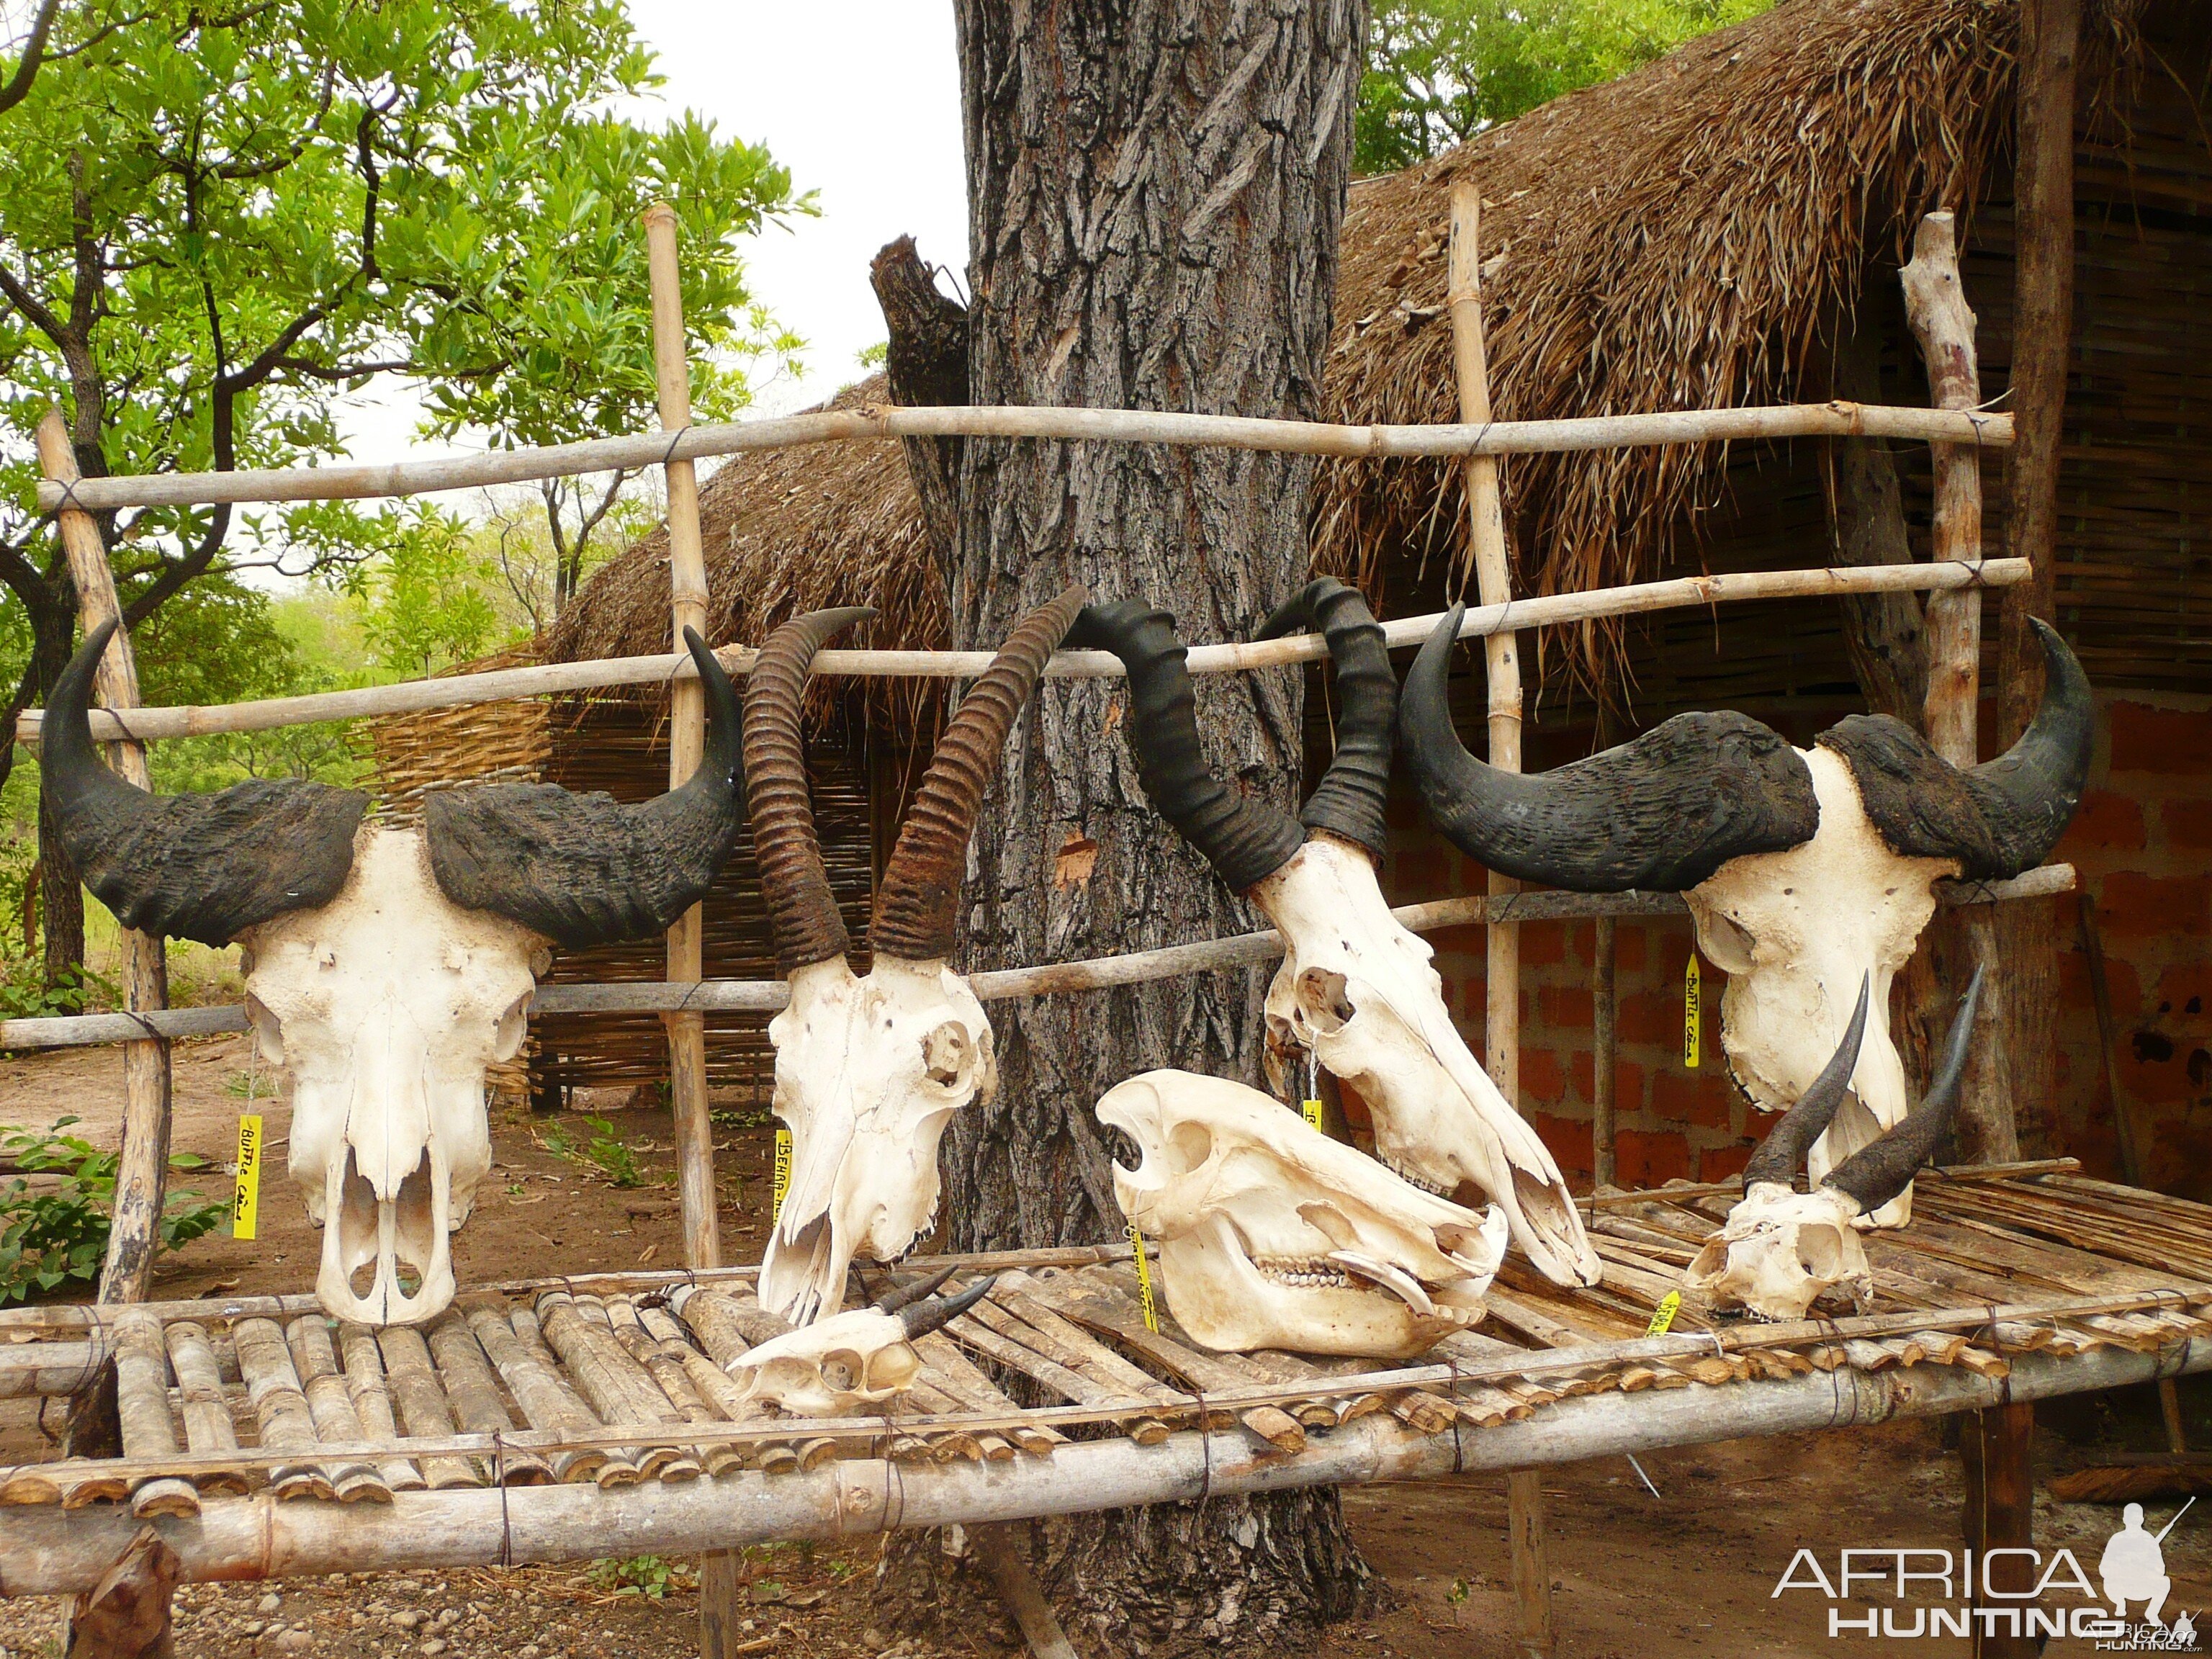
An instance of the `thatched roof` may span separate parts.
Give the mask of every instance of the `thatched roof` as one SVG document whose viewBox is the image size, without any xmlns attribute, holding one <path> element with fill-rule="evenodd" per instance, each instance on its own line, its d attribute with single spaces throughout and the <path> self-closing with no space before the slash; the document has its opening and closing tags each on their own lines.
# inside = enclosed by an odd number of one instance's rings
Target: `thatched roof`
<svg viewBox="0 0 2212 1659">
<path fill-rule="evenodd" d="M 1701 39 L 1622 80 L 1565 96 L 1422 167 L 1356 185 L 1346 216 L 1328 388 L 1337 420 L 1437 422 L 1457 417 L 1449 323 L 1443 311 L 1449 188 L 1463 169 L 1483 182 L 1485 260 L 1504 258 L 1485 285 L 1494 409 L 1501 419 L 1717 406 L 1827 395 L 1818 337 L 1856 296 L 1868 254 L 1902 250 L 1922 213 L 1944 205 L 1969 209 L 2008 145 L 2019 9 L 2014 0 L 1784 0 L 1768 14 Z M 947 623 L 900 449 L 886 444 L 830 446 L 732 460 L 702 492 L 717 637 L 755 640 L 793 611 L 830 604 L 875 603 L 882 612 L 871 643 L 942 644 Z M 1517 592 L 1552 592 L 1647 578 L 1720 489 L 1728 458 L 1715 446 L 1516 459 L 1505 472 Z M 1459 469 L 1427 461 L 1325 463 L 1314 509 L 1316 566 L 1356 575 L 1382 603 L 1393 570 L 1458 567 L 1464 544 Z M 598 575 L 545 643 L 553 659 L 665 649 L 665 543 L 659 532 Z M 2091 0 L 2086 27 L 2088 91 L 2131 27 L 2131 0 Z M 838 405 L 884 399 L 879 376 L 839 394 Z"/>
</svg>

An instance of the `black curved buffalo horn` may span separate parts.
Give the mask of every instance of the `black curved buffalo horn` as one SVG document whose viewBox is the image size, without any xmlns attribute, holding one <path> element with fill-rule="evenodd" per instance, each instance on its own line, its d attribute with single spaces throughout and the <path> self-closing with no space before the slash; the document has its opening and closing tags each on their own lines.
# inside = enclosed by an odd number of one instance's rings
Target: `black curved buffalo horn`
<svg viewBox="0 0 2212 1659">
<path fill-rule="evenodd" d="M 874 1307 L 877 1311 L 890 1315 L 934 1293 L 959 1270 L 955 1266 L 945 1267 L 903 1288 L 894 1287 L 875 1301 Z"/>
<path fill-rule="evenodd" d="M 896 1314 L 909 1340 L 940 1328 L 981 1301 L 995 1285 L 996 1275 L 989 1275 L 974 1281 L 963 1290 L 951 1297 L 934 1297 L 902 1308 Z"/>
<path fill-rule="evenodd" d="M 1782 1117 L 1753 1155 L 1742 1173 L 1745 1191 L 1760 1181 L 1789 1186 L 1814 1141 L 1829 1125 L 1847 1091 L 1857 1062 L 1870 1004 L 1870 974 L 1863 975 L 1856 1009 L 1837 1051 L 1820 1074 Z"/>
<path fill-rule="evenodd" d="M 1983 969 L 1978 965 L 1951 1024 L 1938 1070 L 1922 1103 L 1894 1127 L 1836 1166 L 1821 1182 L 1850 1195 L 1858 1202 L 1862 1214 L 1875 1211 L 1898 1196 L 1911 1182 L 1916 1170 L 1932 1156 L 1950 1128 L 1972 1040 L 1974 1015 L 1983 985 Z"/>
<path fill-rule="evenodd" d="M 1130 703 L 1126 729 L 1143 790 L 1155 809 L 1207 860 L 1231 888 L 1243 892 L 1281 867 L 1305 842 L 1303 828 L 1285 812 L 1231 791 L 1209 772 L 1200 755 L 1194 690 L 1171 616 L 1135 599 L 1085 607 L 1064 641 L 1073 648 L 1104 648 L 1121 659 L 1127 672 Z"/>
<path fill-rule="evenodd" d="M 621 805 L 604 793 L 574 793 L 553 784 L 491 785 L 428 796 L 423 809 L 432 872 L 440 888 L 454 904 L 502 915 L 573 951 L 663 933 L 705 894 L 733 848 L 745 817 L 737 696 L 729 678 L 695 630 L 686 628 L 684 638 L 706 690 L 707 730 L 702 763 L 686 783 L 645 804 Z"/>
<path fill-rule="evenodd" d="M 95 669 L 118 625 L 110 622 L 88 635 L 53 687 L 41 722 L 40 785 L 59 834 L 85 884 L 128 927 L 154 935 L 182 937 L 221 947 L 252 927 L 289 911 L 320 907 L 336 897 L 351 870 L 355 834 L 368 803 L 367 795 L 302 780 L 252 780 L 210 795 L 155 796 L 118 776 L 100 760 L 90 734 L 88 711 Z"/>
<path fill-rule="evenodd" d="M 1338 701 L 1335 756 L 1299 815 L 1309 830 L 1329 831 L 1363 846 L 1379 859 L 1386 850 L 1385 804 L 1395 738 L 1397 687 L 1382 629 L 1359 592 L 1331 576 L 1311 580 L 1266 620 L 1256 636 L 1265 640 L 1303 628 L 1319 628 L 1329 646 Z"/>
<path fill-rule="evenodd" d="M 1697 885 L 1735 856 L 1784 850 L 1811 839 L 1819 825 L 1819 806 L 1804 760 L 1782 737 L 1758 721 L 1732 712 L 1679 714 L 1631 742 L 1547 773 L 1523 775 L 1495 769 L 1469 755 L 1454 728 L 1448 701 L 1449 669 L 1465 606 L 1454 606 L 1425 643 L 1407 678 L 1400 705 L 1400 735 L 1416 786 L 1431 820 L 1449 841 L 1489 868 L 1530 882 L 1578 891 L 1682 890 Z"/>
</svg>

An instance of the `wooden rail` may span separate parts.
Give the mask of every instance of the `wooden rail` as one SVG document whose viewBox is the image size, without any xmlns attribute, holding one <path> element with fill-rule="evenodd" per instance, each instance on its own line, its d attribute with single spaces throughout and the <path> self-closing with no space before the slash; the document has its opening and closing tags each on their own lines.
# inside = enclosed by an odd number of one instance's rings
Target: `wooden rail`
<svg viewBox="0 0 2212 1659">
<path fill-rule="evenodd" d="M 985 1001 L 1097 989 L 1266 962 L 1282 952 L 1280 936 L 1271 929 L 1120 956 L 976 974 L 969 981 L 975 995 Z M 588 1012 L 776 1012 L 787 1005 L 789 989 L 782 981 L 704 980 L 693 982 L 639 981 L 541 987 L 530 1006 L 532 1015 Z M 1634 892 L 1598 895 L 1544 891 L 1463 897 L 1395 908 L 1394 915 L 1417 933 L 1508 917 L 1519 923 L 1603 917 L 1687 915 L 1679 895 Z M 0 1021 L 0 1050 L 94 1045 L 158 1036 L 169 1038 L 203 1036 L 248 1029 L 244 1006 L 233 1005 L 137 1013 L 112 1013 Z M 2072 891 L 2077 878 L 2073 866 L 2058 863 L 2001 882 L 1939 881 L 1938 899 L 1948 906 L 1980 905 Z"/>
<path fill-rule="evenodd" d="M 831 442 L 963 436 L 1144 443 L 1268 451 L 1358 459 L 1455 457 L 1570 452 L 1626 447 L 1808 437 L 1872 437 L 2003 447 L 2013 441 L 2009 415 L 1836 403 L 1645 413 L 1536 421 L 1399 425 L 1350 425 L 1193 414 L 1066 407 L 870 407 L 756 421 L 690 427 L 673 436 L 653 433 L 428 460 L 269 471 L 136 475 L 40 487 L 39 505 L 49 513 L 69 502 L 94 512 L 126 507 L 404 496 Z"/>
</svg>

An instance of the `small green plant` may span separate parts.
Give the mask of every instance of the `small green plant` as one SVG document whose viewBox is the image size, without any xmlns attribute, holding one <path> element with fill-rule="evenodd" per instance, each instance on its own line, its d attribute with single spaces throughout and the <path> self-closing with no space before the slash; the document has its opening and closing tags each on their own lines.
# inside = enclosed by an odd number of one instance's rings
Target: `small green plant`
<svg viewBox="0 0 2212 1659">
<path fill-rule="evenodd" d="M 275 1097 L 277 1091 L 275 1079 L 258 1071 L 234 1072 L 226 1078 L 224 1086 L 226 1093 L 234 1098 L 249 1101 Z"/>
<path fill-rule="evenodd" d="M 0 1018 L 33 1018 L 65 1016 L 84 1012 L 88 1005 L 114 1006 L 121 1001 L 119 991 L 111 978 L 81 966 L 66 966 L 51 985 L 46 981 L 42 963 L 33 957 L 0 962 Z"/>
<path fill-rule="evenodd" d="M 0 1190 L 0 1305 L 53 1290 L 68 1281 L 96 1279 L 108 1241 L 118 1157 L 62 1132 L 79 1120 L 65 1116 L 47 1131 L 0 1127 L 0 1154 L 21 1173 Z M 227 1201 L 205 1202 L 197 1191 L 179 1191 L 170 1194 L 160 1226 L 161 1248 L 173 1250 L 212 1231 L 229 1211 Z M 181 1172 L 207 1168 L 207 1159 L 179 1152 L 169 1158 L 171 1170 Z M 49 1177 L 56 1182 L 50 1190 L 33 1190 L 30 1177 Z"/>
<path fill-rule="evenodd" d="M 643 1185 L 647 1176 L 628 1144 L 622 1139 L 609 1119 L 586 1115 L 582 1121 L 592 1132 L 590 1139 L 580 1145 L 557 1124 L 549 1124 L 538 1133 L 539 1143 L 553 1154 L 586 1168 L 594 1169 L 617 1188 L 631 1188 Z"/>
<path fill-rule="evenodd" d="M 696 1577 L 684 1562 L 672 1562 L 657 1556 L 647 1555 L 620 1559 L 605 1559 L 593 1562 L 588 1576 L 597 1587 L 619 1595 L 640 1596 L 657 1601 L 663 1600 L 671 1591 L 696 1588 Z"/>
</svg>

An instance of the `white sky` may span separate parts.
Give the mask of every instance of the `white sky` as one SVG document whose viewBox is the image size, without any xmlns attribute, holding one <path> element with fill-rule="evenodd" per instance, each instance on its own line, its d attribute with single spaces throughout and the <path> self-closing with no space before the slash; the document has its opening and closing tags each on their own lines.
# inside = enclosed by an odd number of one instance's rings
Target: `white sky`
<svg viewBox="0 0 2212 1659">
<path fill-rule="evenodd" d="M 860 374 L 856 355 L 885 333 L 867 278 L 868 260 L 885 241 L 912 233 L 925 259 L 951 268 L 964 287 L 966 222 L 957 76 L 951 5 L 943 0 L 631 0 L 631 12 L 666 79 L 658 103 L 634 112 L 646 122 L 690 107 L 714 119 L 723 136 L 765 143 L 801 191 L 817 191 L 820 216 L 765 233 L 745 249 L 752 289 L 781 321 L 808 341 L 805 377 L 763 387 L 754 413 L 779 415 L 821 400 Z M 343 422 L 351 454 L 362 461 L 392 459 L 411 441 L 416 405 L 403 386 L 371 387 Z"/>
</svg>

